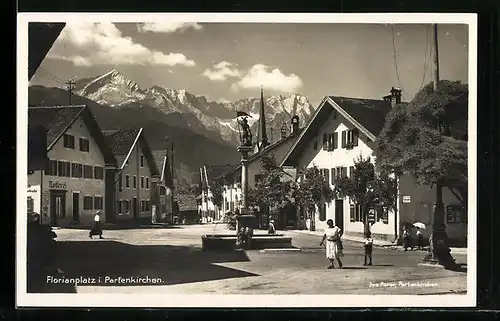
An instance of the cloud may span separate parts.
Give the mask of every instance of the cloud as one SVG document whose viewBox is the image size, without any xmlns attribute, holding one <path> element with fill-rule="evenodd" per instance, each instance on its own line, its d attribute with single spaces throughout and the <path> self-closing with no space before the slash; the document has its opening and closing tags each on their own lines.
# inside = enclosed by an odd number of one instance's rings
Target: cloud
<svg viewBox="0 0 500 321">
<path fill-rule="evenodd" d="M 191 67 L 195 65 L 194 61 L 188 59 L 183 53 L 165 53 L 160 51 L 148 49 L 143 45 L 135 42 L 129 37 L 124 37 L 121 31 L 112 23 L 68 23 L 47 56 L 54 59 L 59 59 L 69 61 L 78 66 L 87 66 L 103 64 L 156 65 L 172 66 L 179 65 Z"/>
<path fill-rule="evenodd" d="M 272 90 L 291 93 L 296 91 L 298 88 L 302 87 L 303 83 L 300 77 L 293 73 L 287 75 L 277 68 L 272 69 L 266 65 L 260 64 L 256 64 L 249 69 L 240 79 L 237 83 L 233 84 L 232 88 L 237 91 L 241 88 L 259 88 L 262 86 Z"/>
<path fill-rule="evenodd" d="M 225 61 L 223 61 L 213 66 L 211 69 L 208 69 L 205 70 L 202 75 L 213 81 L 223 81 L 231 77 L 240 77 L 241 74 L 239 70 L 237 69 L 235 64 Z"/>
<path fill-rule="evenodd" d="M 183 32 L 189 29 L 199 30 L 203 29 L 202 25 L 195 22 L 151 22 L 149 23 L 141 23 L 137 25 L 138 31 L 142 33 L 150 32 L 159 33 L 171 33 L 179 31 Z"/>
</svg>

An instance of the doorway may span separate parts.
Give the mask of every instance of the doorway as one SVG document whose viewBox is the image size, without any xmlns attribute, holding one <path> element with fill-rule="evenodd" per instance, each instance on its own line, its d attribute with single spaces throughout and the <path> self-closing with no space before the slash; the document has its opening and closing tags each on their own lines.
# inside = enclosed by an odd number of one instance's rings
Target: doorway
<svg viewBox="0 0 500 321">
<path fill-rule="evenodd" d="M 136 219 L 138 218 L 138 204 L 136 196 L 135 198 L 134 196 L 132 204 L 133 218 Z"/>
<path fill-rule="evenodd" d="M 73 216 L 73 222 L 78 223 L 79 223 L 79 211 L 80 209 L 79 204 L 79 200 L 80 194 L 77 192 L 73 192 L 72 197 L 73 195 L 73 204 L 72 208 Z"/>
<path fill-rule="evenodd" d="M 52 190 L 54 191 L 50 191 L 50 218 L 51 226 L 58 227 L 58 220 L 66 218 L 66 206 L 65 201 L 66 191 Z"/>
<path fill-rule="evenodd" d="M 338 199 L 336 200 L 335 201 L 335 223 L 343 232 L 344 230 L 344 200 L 342 199 Z"/>
</svg>

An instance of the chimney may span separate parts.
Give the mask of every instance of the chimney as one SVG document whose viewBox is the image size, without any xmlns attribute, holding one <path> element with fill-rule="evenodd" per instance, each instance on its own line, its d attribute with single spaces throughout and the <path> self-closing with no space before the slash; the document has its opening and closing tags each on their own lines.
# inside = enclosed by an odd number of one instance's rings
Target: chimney
<svg viewBox="0 0 500 321">
<path fill-rule="evenodd" d="M 390 95 L 385 96 L 383 97 L 384 101 L 390 102 L 391 103 L 391 107 L 393 107 L 396 105 L 401 103 L 401 95 L 402 91 L 401 89 L 396 87 L 392 87 L 390 91 Z"/>
<path fill-rule="evenodd" d="M 291 135 L 298 133 L 299 129 L 299 117 L 296 115 L 292 117 L 291 124 Z"/>
</svg>

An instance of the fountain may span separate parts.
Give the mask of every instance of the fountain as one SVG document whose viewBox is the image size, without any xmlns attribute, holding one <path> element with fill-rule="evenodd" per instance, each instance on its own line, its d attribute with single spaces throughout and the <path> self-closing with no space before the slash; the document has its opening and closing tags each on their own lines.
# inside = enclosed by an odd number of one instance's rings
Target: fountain
<svg viewBox="0 0 500 321">
<path fill-rule="evenodd" d="M 238 234 L 241 228 L 247 229 L 249 236 L 249 243 L 247 249 L 280 248 L 288 248 L 292 247 L 292 238 L 281 234 L 254 234 L 254 230 L 257 224 L 255 215 L 249 213 L 247 203 L 248 181 L 248 168 L 247 166 L 249 153 L 253 150 L 252 135 L 246 117 L 248 117 L 247 113 L 237 112 L 237 118 L 243 116 L 242 120 L 238 120 L 241 145 L 237 148 L 241 155 L 241 169 L 242 177 L 241 181 L 242 189 L 240 215 L 237 216 L 236 230 L 235 234 L 215 234 L 215 227 L 212 235 L 202 235 L 202 246 L 203 250 L 227 249 L 233 249 L 237 248 Z"/>
</svg>

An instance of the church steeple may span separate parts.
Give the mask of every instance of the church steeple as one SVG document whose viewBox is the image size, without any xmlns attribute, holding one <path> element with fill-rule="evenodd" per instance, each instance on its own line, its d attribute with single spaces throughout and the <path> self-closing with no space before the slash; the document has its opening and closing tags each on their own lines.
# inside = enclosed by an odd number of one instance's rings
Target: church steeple
<svg viewBox="0 0 500 321">
<path fill-rule="evenodd" d="M 258 127 L 257 144 L 257 148 L 259 152 L 269 145 L 266 129 L 265 110 L 264 105 L 263 88 L 261 85 L 261 101 L 259 119 Z"/>
</svg>

